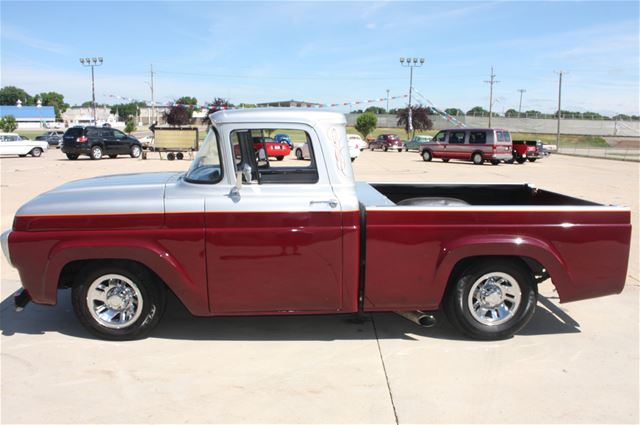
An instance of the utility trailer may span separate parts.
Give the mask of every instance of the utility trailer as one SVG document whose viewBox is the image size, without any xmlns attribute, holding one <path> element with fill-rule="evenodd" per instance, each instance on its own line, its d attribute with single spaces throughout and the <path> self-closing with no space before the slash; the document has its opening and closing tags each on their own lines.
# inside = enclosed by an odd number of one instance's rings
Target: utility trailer
<svg viewBox="0 0 640 425">
<path fill-rule="evenodd" d="M 156 127 L 154 130 L 154 141 L 150 150 L 159 153 L 160 158 L 163 159 L 163 152 L 169 161 L 176 159 L 181 160 L 185 157 L 186 152 L 191 160 L 193 157 L 193 152 L 198 150 L 199 142 L 199 132 L 197 127 Z M 146 159 L 146 151 L 143 155 L 143 159 Z"/>
</svg>

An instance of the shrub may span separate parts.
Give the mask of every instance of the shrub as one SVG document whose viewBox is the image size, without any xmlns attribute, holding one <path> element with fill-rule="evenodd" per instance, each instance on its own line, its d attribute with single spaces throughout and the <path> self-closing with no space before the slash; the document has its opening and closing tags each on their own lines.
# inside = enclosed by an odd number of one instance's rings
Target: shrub
<svg viewBox="0 0 640 425">
<path fill-rule="evenodd" d="M 129 118 L 126 123 L 124 131 L 129 134 L 136 130 L 136 124 L 134 119 L 133 118 Z"/>
<path fill-rule="evenodd" d="M 8 115 L 0 119 L 0 128 L 1 128 L 3 132 L 12 132 L 17 129 L 17 123 L 15 117 L 12 115 Z"/>
<path fill-rule="evenodd" d="M 377 118 L 372 112 L 364 113 L 358 117 L 356 122 L 355 129 L 361 134 L 364 140 L 377 126 Z"/>
</svg>

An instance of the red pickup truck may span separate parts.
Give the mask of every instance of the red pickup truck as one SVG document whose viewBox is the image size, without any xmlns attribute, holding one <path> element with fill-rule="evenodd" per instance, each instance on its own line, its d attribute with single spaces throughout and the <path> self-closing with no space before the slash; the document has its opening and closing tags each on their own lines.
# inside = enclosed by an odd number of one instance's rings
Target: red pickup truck
<svg viewBox="0 0 640 425">
<path fill-rule="evenodd" d="M 602 205 L 521 184 L 354 183 L 342 114 L 318 111 L 258 110 L 220 111 L 211 115 L 212 128 L 188 172 L 115 175 L 66 183 L 29 201 L 17 211 L 12 229 L 2 234 L 2 248 L 10 263 L 18 269 L 23 288 L 14 298 L 18 309 L 30 302 L 56 305 L 59 289 L 71 288 L 73 308 L 82 325 L 99 337 L 120 340 L 145 337 L 160 320 L 168 291 L 172 291 L 191 313 L 198 316 L 318 314 L 395 311 L 419 323 L 432 322 L 429 312 L 443 308 L 454 325 L 468 336 L 480 339 L 505 339 L 524 327 L 535 312 L 538 283 L 550 277 L 562 302 L 620 293 L 625 283 L 631 232 L 629 208 Z M 252 134 L 280 129 L 307 140 L 312 160 L 281 163 L 255 155 Z"/>
</svg>

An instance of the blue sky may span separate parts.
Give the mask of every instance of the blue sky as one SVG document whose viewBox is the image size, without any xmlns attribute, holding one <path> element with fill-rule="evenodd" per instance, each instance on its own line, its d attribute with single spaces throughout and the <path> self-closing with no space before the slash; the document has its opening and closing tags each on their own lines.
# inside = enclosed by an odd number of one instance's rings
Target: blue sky
<svg viewBox="0 0 640 425">
<path fill-rule="evenodd" d="M 96 69 L 96 92 L 98 102 L 117 102 L 111 95 L 150 101 L 149 65 L 154 64 L 156 99 L 163 103 L 188 94 L 203 103 L 220 95 L 235 103 L 295 99 L 326 103 L 337 103 L 373 98 L 407 94 L 410 70 L 400 67 L 399 56 L 425 57 L 425 66 L 414 70 L 414 88 L 437 106 L 467 109 L 477 105 L 488 108 L 488 79 L 492 65 L 496 76 L 494 111 L 518 108 L 519 89 L 524 89 L 523 110 L 555 111 L 557 102 L 557 70 L 567 71 L 563 85 L 563 109 L 607 113 L 639 114 L 640 43 L 639 2 L 558 1 L 554 2 L 394 2 L 41 2 L 1 1 L 1 84 L 22 87 L 30 93 L 53 90 L 63 93 L 70 104 L 90 100 L 90 71 L 81 66 L 78 57 L 103 56 L 105 65 Z M 402 107 L 406 100 L 390 101 L 390 107 Z"/>
</svg>

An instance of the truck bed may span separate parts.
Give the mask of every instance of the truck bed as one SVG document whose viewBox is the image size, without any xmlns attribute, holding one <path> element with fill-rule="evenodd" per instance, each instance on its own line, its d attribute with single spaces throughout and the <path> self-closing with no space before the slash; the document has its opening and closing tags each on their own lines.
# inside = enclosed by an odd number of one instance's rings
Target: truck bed
<svg viewBox="0 0 640 425">
<path fill-rule="evenodd" d="M 372 311 L 395 310 L 401 311 L 438 309 L 449 278 L 463 260 L 476 257 L 508 256 L 517 258 L 526 263 L 541 280 L 550 276 L 563 302 L 619 293 L 623 288 L 626 277 L 631 229 L 629 208 L 603 205 L 521 184 L 482 184 L 358 183 L 356 189 L 361 206 L 361 224 L 365 249 L 364 309 Z"/>
</svg>

